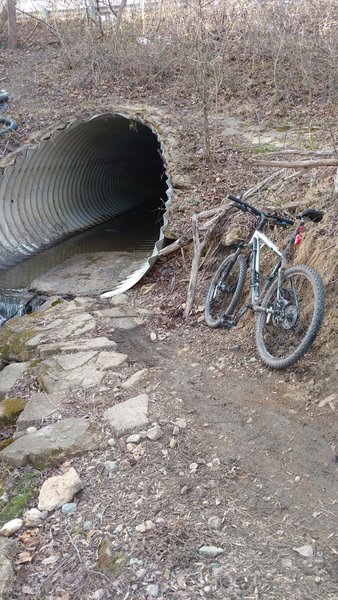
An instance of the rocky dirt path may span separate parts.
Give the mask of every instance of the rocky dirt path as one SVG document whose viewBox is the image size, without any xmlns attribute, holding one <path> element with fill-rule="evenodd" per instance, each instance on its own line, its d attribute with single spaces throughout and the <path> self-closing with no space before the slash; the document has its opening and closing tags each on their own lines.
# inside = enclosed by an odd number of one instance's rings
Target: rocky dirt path
<svg viewBox="0 0 338 600">
<path fill-rule="evenodd" d="M 273 373 L 261 365 L 244 330 L 234 335 L 209 330 L 201 323 L 192 326 L 178 322 L 168 329 L 144 308 L 145 300 L 134 290 L 105 304 L 91 298 L 59 302 L 40 312 L 8 323 L 1 331 L 2 352 L 12 361 L 20 360 L 21 371 L 8 379 L 8 367 L 1 372 L 0 383 L 3 396 L 30 398 L 18 421 L 15 441 L 0 453 L 10 477 L 1 503 L 12 503 L 15 498 L 15 480 L 26 473 L 36 474 L 36 489 L 23 516 L 3 530 L 0 540 L 2 578 L 10 591 L 3 591 L 3 598 L 45 600 L 187 598 L 326 598 L 337 598 L 335 531 L 337 512 L 334 479 L 335 464 L 333 420 L 336 398 L 317 395 L 315 382 L 306 383 L 294 373 Z"/>
</svg>

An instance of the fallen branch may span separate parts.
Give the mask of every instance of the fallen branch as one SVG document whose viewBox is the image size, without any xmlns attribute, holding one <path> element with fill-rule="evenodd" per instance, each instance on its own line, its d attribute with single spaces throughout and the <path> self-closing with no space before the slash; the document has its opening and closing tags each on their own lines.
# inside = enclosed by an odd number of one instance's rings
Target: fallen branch
<svg viewBox="0 0 338 600">
<path fill-rule="evenodd" d="M 282 178 L 285 173 L 285 169 L 281 169 L 281 170 L 276 172 L 271 175 L 270 175 L 251 188 L 246 192 L 242 195 L 243 200 L 246 200 L 257 193 L 258 192 L 264 189 L 270 183 L 275 179 L 278 178 Z"/>
<path fill-rule="evenodd" d="M 291 161 L 279 161 L 257 160 L 249 160 L 248 163 L 252 165 L 256 165 L 260 166 L 278 168 L 293 168 L 297 169 L 300 168 L 315 168 L 323 166 L 338 166 L 338 159 L 319 159 L 317 160 Z"/>
<path fill-rule="evenodd" d="M 271 205 L 267 206 L 267 210 L 272 211 L 285 211 L 294 209 L 304 204 L 304 200 L 301 200 L 292 202 L 289 203 L 281 205 L 283 206 L 279 206 Z"/>
<path fill-rule="evenodd" d="M 329 156 L 334 156 L 337 152 L 332 150 L 330 151 L 323 151 L 307 150 L 285 149 L 283 150 L 278 150 L 270 152 L 269 151 L 269 156 L 282 155 L 288 155 L 311 156 L 322 156 L 320 157 Z"/>
<path fill-rule="evenodd" d="M 158 257 L 163 257 L 184 247 L 192 242 L 193 238 L 192 236 L 183 235 L 175 241 L 167 246 L 161 249 L 158 253 Z"/>
</svg>

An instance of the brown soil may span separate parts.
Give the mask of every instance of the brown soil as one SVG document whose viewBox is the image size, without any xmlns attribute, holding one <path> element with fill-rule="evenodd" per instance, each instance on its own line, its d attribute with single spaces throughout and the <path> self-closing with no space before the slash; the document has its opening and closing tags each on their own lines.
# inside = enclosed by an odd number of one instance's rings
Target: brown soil
<svg viewBox="0 0 338 600">
<path fill-rule="evenodd" d="M 10 600 L 65 600 L 90 599 L 95 589 L 104 588 L 108 599 L 141 600 L 151 599 L 151 584 L 159 584 L 158 598 L 194 600 L 198 598 L 293 599 L 337 598 L 337 551 L 333 543 L 337 515 L 334 483 L 336 435 L 335 414 L 330 404 L 319 404 L 336 390 L 338 368 L 336 348 L 337 315 L 335 301 L 337 253 L 333 246 L 337 200 L 332 191 L 333 168 L 300 175 L 274 194 L 270 193 L 258 201 L 271 203 L 284 197 L 289 202 L 304 196 L 305 205 L 313 203 L 328 211 L 324 227 L 310 234 L 318 240 L 314 257 L 304 250 L 303 261 L 311 263 L 322 272 L 329 292 L 328 309 L 322 332 L 311 352 L 294 368 L 278 374 L 262 366 L 255 352 L 252 317 L 247 317 L 242 326 L 229 332 L 209 330 L 202 321 L 202 308 L 210 267 L 204 271 L 191 317 L 185 322 L 182 317 L 191 263 L 191 250 L 160 261 L 130 295 L 137 306 L 150 308 L 152 315 L 145 326 L 131 332 L 115 331 L 113 335 L 120 351 L 128 353 L 131 373 L 145 366 L 151 368 L 146 388 L 151 397 L 151 421 L 159 421 L 165 433 L 159 441 L 143 443 L 144 455 L 132 460 L 123 438 L 114 451 L 104 450 L 71 461 L 85 483 L 75 517 L 66 518 L 58 512 L 50 516 L 42 528 L 19 534 L 20 551 L 27 551 L 32 559 L 19 555 L 16 565 L 17 580 Z M 189 229 L 191 213 L 218 205 L 229 191 L 237 193 L 259 182 L 267 173 L 260 168 L 248 169 L 249 148 L 237 137 L 222 137 L 221 120 L 213 121 L 211 134 L 216 136 L 213 164 L 206 165 L 201 154 L 201 118 L 186 96 L 124 88 L 102 82 L 93 89 L 77 91 L 75 74 L 62 72 L 62 77 L 47 64 L 43 50 L 7 51 L 0 60 L 6 75 L 0 84 L 9 90 L 13 102 L 11 113 L 20 123 L 18 135 L 1 144 L 3 154 L 24 142 L 32 132 L 64 117 L 95 113 L 138 100 L 162 108 L 181 149 L 177 156 L 180 172 L 190 178 L 191 187 L 177 191 L 170 226 L 177 235 Z M 273 106 L 266 97 L 258 104 L 234 98 L 220 103 L 220 114 L 255 120 L 256 114 L 273 126 L 286 116 L 301 124 L 313 122 L 321 128 L 316 141 L 322 148 L 330 144 L 331 131 L 325 128 L 328 108 L 317 103 Z M 127 562 L 117 577 L 97 571 L 96 554 L 103 535 L 111 536 L 115 552 L 123 552 Z M 115 400 L 109 393 L 69 397 L 69 412 L 96 418 Z M 109 478 L 104 469 L 104 460 L 130 458 L 132 467 Z M 197 552 L 202 545 L 220 546 L 225 551 L 215 559 L 202 559 Z M 179 432 L 176 447 L 169 447 L 175 418 L 186 417 L 188 427 Z M 306 559 L 293 549 L 312 544 L 314 556 Z M 135 526 L 149 519 L 155 526 L 144 533 L 135 532 Z M 221 517 L 221 527 L 215 531 L 207 523 L 211 515 Z M 42 559 L 57 555 L 57 563 L 43 566 Z M 92 528 L 85 533 L 82 522 L 92 520 Z M 154 343 L 149 337 L 152 331 L 158 336 Z M 319 247 L 328 249 L 321 255 Z"/>
</svg>

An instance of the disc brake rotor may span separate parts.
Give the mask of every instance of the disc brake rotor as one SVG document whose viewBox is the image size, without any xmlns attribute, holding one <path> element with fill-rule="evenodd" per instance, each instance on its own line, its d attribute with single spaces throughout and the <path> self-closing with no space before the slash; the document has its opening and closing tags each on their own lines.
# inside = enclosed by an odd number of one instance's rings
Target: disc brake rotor
<svg viewBox="0 0 338 600">
<path fill-rule="evenodd" d="M 291 329 L 295 325 L 298 318 L 298 311 L 296 306 L 292 305 L 288 305 L 285 309 L 284 318 L 282 322 L 282 325 L 284 329 Z"/>
</svg>

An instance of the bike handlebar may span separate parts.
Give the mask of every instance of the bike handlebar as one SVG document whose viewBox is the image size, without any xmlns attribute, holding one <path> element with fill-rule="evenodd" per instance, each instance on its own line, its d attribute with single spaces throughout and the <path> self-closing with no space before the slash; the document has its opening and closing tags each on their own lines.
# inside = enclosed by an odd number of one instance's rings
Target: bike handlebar
<svg viewBox="0 0 338 600">
<path fill-rule="evenodd" d="M 289 225 L 293 225 L 294 221 L 280 216 L 275 213 L 262 211 L 245 202 L 241 199 L 231 194 L 228 195 L 229 200 L 233 201 L 238 205 L 238 209 L 244 212 L 250 212 L 256 216 L 260 217 L 263 222 L 268 219 L 271 219 L 275 221 L 277 225 L 284 226 Z"/>
</svg>

